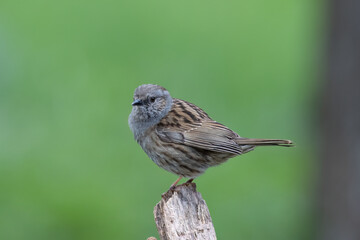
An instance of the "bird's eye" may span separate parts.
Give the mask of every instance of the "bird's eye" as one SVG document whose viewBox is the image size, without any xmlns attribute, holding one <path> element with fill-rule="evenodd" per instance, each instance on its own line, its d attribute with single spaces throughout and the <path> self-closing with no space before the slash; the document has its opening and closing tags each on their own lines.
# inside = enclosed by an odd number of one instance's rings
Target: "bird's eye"
<svg viewBox="0 0 360 240">
<path fill-rule="evenodd" d="M 150 101 L 151 103 L 155 102 L 156 97 L 155 99 L 155 97 L 150 97 Z"/>
</svg>

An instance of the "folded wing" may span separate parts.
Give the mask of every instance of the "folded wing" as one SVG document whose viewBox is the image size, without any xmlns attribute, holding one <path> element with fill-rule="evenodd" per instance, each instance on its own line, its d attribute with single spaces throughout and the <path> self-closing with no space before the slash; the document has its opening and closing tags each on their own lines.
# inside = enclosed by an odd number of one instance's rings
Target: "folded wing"
<svg viewBox="0 0 360 240">
<path fill-rule="evenodd" d="M 242 154 L 241 148 L 235 140 L 240 137 L 237 134 L 225 126 L 217 122 L 210 119 L 204 111 L 192 104 L 181 100 L 174 99 L 173 107 L 166 117 L 159 123 L 156 130 L 161 140 L 168 142 L 179 143 L 193 147 L 218 152 L 237 154 Z"/>
</svg>

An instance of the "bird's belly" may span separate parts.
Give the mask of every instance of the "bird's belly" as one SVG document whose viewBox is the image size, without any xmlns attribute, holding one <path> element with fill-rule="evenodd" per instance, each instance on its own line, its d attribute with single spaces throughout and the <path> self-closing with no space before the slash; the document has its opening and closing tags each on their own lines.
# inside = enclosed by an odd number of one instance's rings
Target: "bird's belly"
<svg viewBox="0 0 360 240">
<path fill-rule="evenodd" d="M 191 178 L 195 178 L 204 173 L 207 168 L 213 166 L 221 164 L 234 155 L 227 153 L 221 153 L 213 152 L 192 147 L 180 144 L 170 143 L 161 141 L 158 137 L 153 135 L 145 138 L 140 144 L 143 149 L 150 158 L 160 167 L 179 176 Z"/>
</svg>

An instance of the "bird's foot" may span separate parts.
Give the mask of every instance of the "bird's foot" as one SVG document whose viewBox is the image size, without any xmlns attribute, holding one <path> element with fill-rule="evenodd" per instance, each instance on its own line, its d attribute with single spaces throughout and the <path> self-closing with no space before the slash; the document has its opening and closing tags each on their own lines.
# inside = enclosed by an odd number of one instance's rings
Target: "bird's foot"
<svg viewBox="0 0 360 240">
<path fill-rule="evenodd" d="M 194 179 L 195 178 L 191 178 L 185 183 L 192 183 Z"/>
</svg>

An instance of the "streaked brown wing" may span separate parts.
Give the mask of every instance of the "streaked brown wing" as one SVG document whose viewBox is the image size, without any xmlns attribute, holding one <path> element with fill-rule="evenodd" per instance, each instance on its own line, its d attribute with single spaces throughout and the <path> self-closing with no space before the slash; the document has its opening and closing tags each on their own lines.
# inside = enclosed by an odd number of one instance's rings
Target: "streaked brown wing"
<svg viewBox="0 0 360 240">
<path fill-rule="evenodd" d="M 173 107 L 166 117 L 158 124 L 157 131 L 158 135 L 163 141 L 184 144 L 189 146 L 212 151 L 236 154 L 241 154 L 241 147 L 233 140 L 239 136 L 227 127 L 210 119 L 210 118 L 203 110 L 192 104 L 182 100 L 174 99 Z"/>
</svg>

